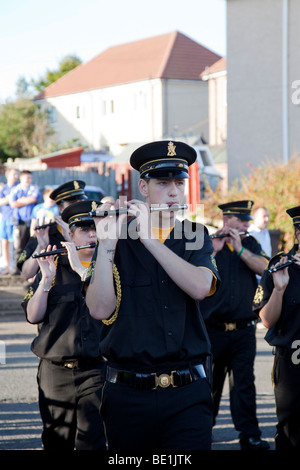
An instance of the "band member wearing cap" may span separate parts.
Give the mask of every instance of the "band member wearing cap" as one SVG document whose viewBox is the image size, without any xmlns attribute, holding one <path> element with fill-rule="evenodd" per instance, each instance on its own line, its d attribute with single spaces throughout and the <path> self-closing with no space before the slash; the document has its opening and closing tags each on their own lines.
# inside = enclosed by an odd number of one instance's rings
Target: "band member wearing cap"
<svg viewBox="0 0 300 470">
<path fill-rule="evenodd" d="M 46 223 L 41 225 L 42 228 L 35 230 L 35 235 L 30 237 L 28 242 L 18 260 L 18 267 L 21 271 L 22 277 L 27 280 L 32 279 L 39 269 L 39 267 L 37 260 L 31 257 L 33 253 L 39 253 L 50 244 L 53 245 L 61 246 L 61 242 L 66 240 L 69 241 L 68 229 L 68 225 L 62 220 L 61 215 L 64 209 L 70 205 L 81 200 L 86 200 L 87 196 L 84 192 L 85 182 L 81 181 L 72 180 L 61 185 L 53 191 L 51 192 L 50 197 L 57 204 L 60 215 L 55 217 L 55 223 Z"/>
<path fill-rule="evenodd" d="M 126 203 L 130 215 L 136 217 L 128 225 L 127 237 L 115 231 L 117 227 L 122 228 L 122 223 L 127 216 L 95 218 L 99 241 L 96 263 L 87 292 L 87 302 L 92 316 L 104 321 L 100 344 L 102 354 L 109 360 L 101 410 L 105 424 L 109 450 L 209 449 L 211 445 L 212 411 L 211 389 L 205 369 L 207 359 L 210 354 L 210 345 L 200 311 L 198 300 L 214 293 L 218 279 L 217 270 L 212 257 L 212 243 L 204 226 L 195 224 L 194 230 L 202 234 L 202 241 L 196 249 L 188 249 L 186 234 L 174 211 L 150 212 L 149 205 L 164 205 L 169 207 L 183 203 L 188 168 L 196 159 L 196 151 L 185 143 L 162 141 L 144 145 L 133 153 L 130 160 L 131 165 L 140 172 L 139 189 L 146 202 L 135 200 Z"/>
<path fill-rule="evenodd" d="M 33 341 L 31 349 L 40 359 L 38 371 L 39 406 L 43 424 L 42 441 L 45 450 L 73 450 L 106 449 L 106 442 L 103 425 L 99 412 L 104 375 L 105 363 L 99 352 L 99 338 L 101 323 L 90 316 L 83 294 L 84 280 L 95 248 L 75 249 L 79 247 L 96 243 L 97 239 L 94 221 L 88 214 L 93 208 L 93 202 L 88 200 L 73 204 L 65 209 L 62 215 L 63 220 L 69 224 L 71 242 L 62 242 L 67 254 L 45 256 L 38 259 L 40 269 L 22 304 L 28 322 L 38 325 L 38 335 Z M 52 250 L 50 244 L 46 250 Z"/>
<path fill-rule="evenodd" d="M 283 268 L 272 273 L 266 270 L 256 291 L 253 304 L 254 311 L 258 313 L 263 323 L 268 329 L 265 339 L 274 349 L 275 354 L 272 374 L 278 423 L 275 439 L 275 450 L 300 449 L 300 443 L 300 354 L 299 350 L 300 342 L 300 255 L 298 250 L 300 241 L 300 205 L 286 211 L 292 219 L 295 232 L 296 242 L 292 249 L 287 254 L 279 253 L 269 262 L 269 269 L 279 267 L 290 260 L 291 264 L 287 267 Z"/>
<path fill-rule="evenodd" d="M 252 201 L 245 200 L 226 203 L 219 206 L 223 213 L 223 228 L 215 232 L 221 234 L 229 234 L 228 238 L 213 238 L 215 258 L 221 278 L 221 285 L 214 297 L 204 299 L 200 304 L 205 320 L 212 346 L 213 364 L 213 381 L 214 419 L 217 416 L 225 378 L 229 373 L 230 399 L 231 413 L 234 425 L 239 432 L 240 443 L 241 449 L 264 449 L 269 448 L 269 443 L 260 439 L 261 434 L 256 415 L 256 395 L 254 379 L 254 362 L 256 351 L 256 316 L 252 310 L 252 303 L 257 285 L 256 274 L 261 275 L 267 264 L 267 259 L 259 243 L 251 236 L 246 236 L 251 216 Z"/>
</svg>

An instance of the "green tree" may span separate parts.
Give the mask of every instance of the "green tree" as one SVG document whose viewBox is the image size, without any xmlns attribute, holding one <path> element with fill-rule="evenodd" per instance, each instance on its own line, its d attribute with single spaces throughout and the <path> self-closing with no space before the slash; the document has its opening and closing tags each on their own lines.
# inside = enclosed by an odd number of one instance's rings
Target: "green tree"
<svg viewBox="0 0 300 470">
<path fill-rule="evenodd" d="M 82 63 L 81 59 L 76 56 L 70 55 L 65 57 L 60 61 L 58 70 L 47 70 L 44 77 L 41 77 L 38 81 L 32 80 L 31 83 L 32 85 L 38 93 L 42 91 L 51 84 L 70 71 Z"/>
<path fill-rule="evenodd" d="M 38 106 L 28 98 L 19 98 L 14 102 L 8 102 L 0 108 L 0 154 L 3 159 L 10 157 L 14 158 L 21 157 L 31 157 L 48 152 L 51 148 L 51 137 L 54 133 L 47 121 L 45 114 L 41 112 Z"/>
<path fill-rule="evenodd" d="M 225 195 L 219 187 L 215 192 L 208 187 L 203 201 L 205 208 L 206 223 L 213 226 L 218 227 L 222 219 L 222 215 L 218 205 L 229 201 L 249 199 L 254 201 L 254 206 L 262 205 L 266 207 L 270 214 L 270 220 L 269 229 L 280 229 L 283 233 L 283 243 L 287 249 L 290 249 L 294 241 L 294 233 L 291 218 L 285 213 L 286 209 L 300 205 L 300 157 L 290 158 L 288 163 L 279 163 L 269 162 L 257 168 L 253 168 L 251 173 L 247 176 L 242 177 L 240 181 L 233 183 Z"/>
</svg>

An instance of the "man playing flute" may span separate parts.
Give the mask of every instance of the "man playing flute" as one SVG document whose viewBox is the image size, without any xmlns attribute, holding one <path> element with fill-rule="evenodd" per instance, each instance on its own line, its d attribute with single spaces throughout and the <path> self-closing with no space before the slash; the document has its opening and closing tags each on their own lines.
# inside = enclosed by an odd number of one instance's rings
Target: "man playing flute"
<svg viewBox="0 0 300 470">
<path fill-rule="evenodd" d="M 198 301 L 215 292 L 218 281 L 218 273 L 212 256 L 213 248 L 206 228 L 199 224 L 191 224 L 193 236 L 183 228 L 184 224 L 175 218 L 175 211 L 150 212 L 149 207 L 161 205 L 170 207 L 180 205 L 184 198 L 188 167 L 196 161 L 196 153 L 194 149 L 182 142 L 159 141 L 144 145 L 133 152 L 129 163 L 140 172 L 139 189 L 146 202 L 135 200 L 124 203 L 134 220 L 125 225 L 126 215 L 95 218 L 99 243 L 95 266 L 87 292 L 86 300 L 92 316 L 103 321 L 100 343 L 101 352 L 108 362 L 101 411 L 104 421 L 110 450 L 174 450 L 211 449 L 212 410 L 211 387 L 208 378 L 207 360 L 210 355 L 210 346 Z M 190 243 L 198 237 L 198 243 Z M 107 204 L 100 208 L 109 209 Z"/>
</svg>

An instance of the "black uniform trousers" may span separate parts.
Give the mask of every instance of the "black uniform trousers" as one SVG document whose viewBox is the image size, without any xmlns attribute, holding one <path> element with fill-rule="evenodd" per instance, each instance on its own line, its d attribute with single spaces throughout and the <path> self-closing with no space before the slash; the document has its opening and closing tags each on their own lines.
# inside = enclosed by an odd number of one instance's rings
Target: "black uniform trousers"
<svg viewBox="0 0 300 470">
<path fill-rule="evenodd" d="M 274 359 L 272 375 L 274 389 L 276 408 L 276 412 L 278 420 L 277 429 L 277 433 L 275 437 L 275 450 L 285 450 L 300 449 L 300 364 L 295 359 L 292 354 L 296 351 L 286 349 L 276 348 L 276 353 Z"/>
<path fill-rule="evenodd" d="M 222 331 L 208 327 L 208 333 L 211 341 L 213 361 L 212 372 L 213 393 L 214 407 L 214 422 L 218 412 L 224 383 L 227 373 L 229 378 L 231 416 L 236 429 L 240 434 L 240 438 L 251 437 L 260 437 L 261 433 L 258 426 L 258 422 L 256 416 L 256 393 L 254 381 L 254 363 L 256 351 L 255 325 L 251 325 L 241 329 L 232 331 Z"/>
<path fill-rule="evenodd" d="M 44 359 L 40 360 L 37 378 L 39 393 L 39 404 L 40 412 L 43 423 L 42 441 L 45 450 L 106 450 L 106 441 L 103 424 L 100 414 L 100 407 L 103 381 L 104 377 L 104 363 L 100 361 L 94 364 L 72 369 L 64 367 Z"/>
<path fill-rule="evenodd" d="M 125 384 L 106 382 L 103 389 L 103 398 L 101 408 L 101 413 L 104 421 L 109 451 L 119 451 L 138 450 L 142 451 L 179 450 L 210 450 L 211 446 L 212 422 L 212 406 L 211 387 L 205 377 L 187 385 L 175 388 L 170 387 L 164 388 L 159 387 L 155 390 L 140 390 Z"/>
<path fill-rule="evenodd" d="M 28 225 L 24 222 L 13 226 L 14 251 L 14 260 L 15 268 L 18 272 L 18 269 L 17 262 L 30 237 L 30 229 Z"/>
</svg>

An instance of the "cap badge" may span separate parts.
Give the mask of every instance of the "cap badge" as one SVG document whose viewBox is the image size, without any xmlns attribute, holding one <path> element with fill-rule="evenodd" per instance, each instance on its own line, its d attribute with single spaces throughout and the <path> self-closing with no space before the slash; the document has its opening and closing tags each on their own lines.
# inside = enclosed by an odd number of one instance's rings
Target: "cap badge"
<svg viewBox="0 0 300 470">
<path fill-rule="evenodd" d="M 168 151 L 167 156 L 176 156 L 176 152 L 175 151 L 176 147 L 173 142 L 169 142 L 168 145 Z"/>
<path fill-rule="evenodd" d="M 76 181 L 74 181 L 74 189 L 77 190 L 80 188 L 79 183 Z"/>
<path fill-rule="evenodd" d="M 96 202 L 97 201 L 92 201 L 91 207 L 91 211 L 95 211 L 97 209 L 98 205 Z"/>
</svg>

